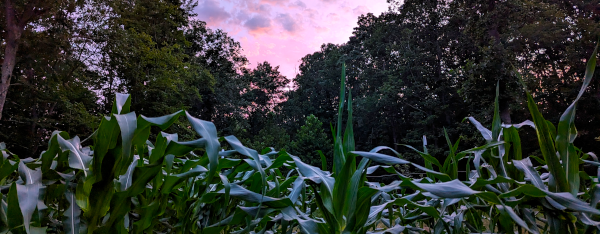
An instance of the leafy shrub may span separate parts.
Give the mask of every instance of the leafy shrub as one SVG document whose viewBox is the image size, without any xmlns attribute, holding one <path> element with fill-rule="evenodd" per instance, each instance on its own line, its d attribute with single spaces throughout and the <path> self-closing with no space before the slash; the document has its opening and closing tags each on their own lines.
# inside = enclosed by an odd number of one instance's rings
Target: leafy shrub
<svg viewBox="0 0 600 234">
<path fill-rule="evenodd" d="M 61 132 L 54 133 L 45 152 L 37 159 L 19 159 L 0 144 L 0 182 L 1 188 L 0 231 L 12 233 L 128 233 L 288 233 L 292 232 L 315 233 L 455 233 L 496 231 L 500 232 L 561 233 L 595 232 L 598 227 L 600 192 L 598 177 L 579 170 L 582 163 L 600 166 L 595 154 L 582 152 L 572 144 L 577 133 L 573 124 L 577 102 L 590 83 L 596 64 L 596 48 L 587 68 L 579 96 L 561 117 L 557 127 L 544 119 L 531 95 L 527 93 L 529 107 L 533 120 L 507 126 L 500 122 L 497 97 L 492 126 L 489 130 L 472 118 L 468 118 L 481 133 L 487 144 L 457 153 L 459 142 L 453 143 L 447 138 L 451 153 L 442 164 L 429 154 L 425 142 L 422 151 L 407 145 L 424 158 L 427 163 L 423 166 L 381 152 L 398 153 L 391 148 L 382 146 L 366 151 L 355 151 L 352 123 L 352 97 L 348 92 L 348 119 L 344 132 L 341 127 L 345 96 L 344 71 L 340 93 L 340 105 L 334 143 L 332 172 L 321 170 L 284 151 L 260 153 L 244 146 L 235 136 L 218 137 L 214 124 L 197 119 L 182 111 L 166 116 L 151 118 L 131 113 L 129 95 L 117 95 L 111 115 L 102 118 L 99 128 L 91 137 L 92 143 L 85 147 L 87 141 Z M 178 135 L 161 132 L 150 142 L 151 128 L 158 128 L 164 131 L 178 118 L 184 115 L 200 138 L 190 141 L 179 141 Z M 522 156 L 518 130 L 523 127 L 535 127 L 543 158 Z M 366 182 L 366 176 L 379 168 L 398 175 L 399 180 L 386 185 Z M 411 179 L 396 171 L 394 165 L 409 165 L 427 173 L 427 178 Z M 457 164 L 466 161 L 470 175 L 466 181 L 459 181 Z M 220 146 L 226 142 L 232 150 L 224 151 Z M 372 161 L 382 165 L 369 166 Z M 288 171 L 285 176 L 280 169 Z"/>
<path fill-rule="evenodd" d="M 295 140 L 291 142 L 290 152 L 296 154 L 302 161 L 314 166 L 321 166 L 321 159 L 319 151 L 324 155 L 331 155 L 332 146 L 333 144 L 323 129 L 323 123 L 318 118 L 311 114 L 307 117 L 304 125 L 297 131 Z M 328 166 L 327 168 L 331 168 L 332 162 L 331 157 L 325 160 Z"/>
</svg>

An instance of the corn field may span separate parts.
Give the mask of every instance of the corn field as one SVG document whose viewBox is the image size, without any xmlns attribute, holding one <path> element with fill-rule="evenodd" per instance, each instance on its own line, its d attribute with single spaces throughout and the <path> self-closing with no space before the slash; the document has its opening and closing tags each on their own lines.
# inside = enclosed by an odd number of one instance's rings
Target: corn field
<svg viewBox="0 0 600 234">
<path fill-rule="evenodd" d="M 443 162 L 428 153 L 426 136 L 421 147 L 406 146 L 423 157 L 424 166 L 403 159 L 393 148 L 382 146 L 366 151 L 355 149 L 352 114 L 352 94 L 345 89 L 345 73 L 341 74 L 340 99 L 333 155 L 322 155 L 322 168 L 306 164 L 294 155 L 274 149 L 249 149 L 234 136 L 219 136 L 213 123 L 196 118 L 183 111 L 160 117 L 147 117 L 130 110 L 131 100 L 127 94 L 117 94 L 110 116 L 105 116 L 93 135 L 84 140 L 60 131 L 53 132 L 47 149 L 36 159 L 21 159 L 2 144 L 0 162 L 0 232 L 5 233 L 325 233 L 339 234 L 352 233 L 596 233 L 600 225 L 600 211 L 597 207 L 600 197 L 599 175 L 588 175 L 582 169 L 585 164 L 600 168 L 600 162 L 594 154 L 583 152 L 573 145 L 577 132 L 574 123 L 578 101 L 592 80 L 596 64 L 597 47 L 587 65 L 579 95 L 562 115 L 558 123 L 551 123 L 542 116 L 532 96 L 526 92 L 531 120 L 511 125 L 501 123 L 497 96 L 492 125 L 488 128 L 473 118 L 467 118 L 479 131 L 487 144 L 458 152 L 460 139 L 454 141 L 446 137 L 450 153 Z M 535 128 L 542 157 L 522 155 L 519 132 L 523 128 Z M 179 141 L 177 133 L 165 133 L 180 118 L 185 117 L 200 138 L 192 141 Z M 393 183 L 383 184 L 367 181 L 367 176 L 380 168 L 397 177 Z M 414 179 L 400 173 L 399 166 L 405 164 L 427 174 L 424 178 Z M 458 178 L 458 164 L 466 165 L 468 176 L 464 181 Z M 325 157 L 333 157 L 333 168 L 327 168 Z M 347 113 L 346 128 L 342 129 L 344 109 Z"/>
</svg>

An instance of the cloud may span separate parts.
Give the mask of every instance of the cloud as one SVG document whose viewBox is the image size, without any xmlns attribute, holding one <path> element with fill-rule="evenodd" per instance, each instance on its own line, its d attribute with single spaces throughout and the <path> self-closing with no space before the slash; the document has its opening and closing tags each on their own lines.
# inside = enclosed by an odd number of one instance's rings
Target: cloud
<svg viewBox="0 0 600 234">
<path fill-rule="evenodd" d="M 288 2 L 290 1 L 288 0 L 262 0 L 259 2 L 263 3 L 266 3 L 274 5 L 283 5 Z"/>
<path fill-rule="evenodd" d="M 327 15 L 327 19 L 328 18 L 332 21 L 339 21 L 341 19 L 340 15 L 339 15 L 336 13 L 332 13 L 334 12 L 330 13 Z"/>
<path fill-rule="evenodd" d="M 297 7 L 301 9 L 305 9 L 307 7 L 305 3 L 299 0 L 297 1 L 293 3 L 292 2 L 292 7 Z"/>
<path fill-rule="evenodd" d="M 218 24 L 227 20 L 231 16 L 224 8 L 219 5 L 218 1 L 212 0 L 207 0 L 198 3 L 198 7 L 196 8 L 196 12 L 198 15 L 198 19 L 202 20 L 206 22 L 211 25 Z"/>
<path fill-rule="evenodd" d="M 254 13 L 269 15 L 271 11 L 272 7 L 268 4 L 255 4 L 251 1 L 247 1 L 248 9 L 249 10 Z"/>
<path fill-rule="evenodd" d="M 304 16 L 310 18 L 310 19 L 314 19 L 318 17 L 319 13 L 318 11 L 308 8 L 309 9 L 305 9 L 303 13 Z"/>
<path fill-rule="evenodd" d="M 261 15 L 256 15 L 244 23 L 244 26 L 250 30 L 251 32 L 258 33 L 263 33 L 269 31 L 271 27 L 271 19 L 268 18 Z"/>
<path fill-rule="evenodd" d="M 300 29 L 298 25 L 294 19 L 287 13 L 283 14 L 279 14 L 276 19 L 279 23 L 283 26 L 284 30 L 290 33 L 296 33 Z"/>
<path fill-rule="evenodd" d="M 237 11 L 236 18 L 237 20 L 242 21 L 242 22 L 247 20 L 250 19 L 250 15 L 247 11 L 242 9 L 238 13 Z"/>
<path fill-rule="evenodd" d="M 369 11 L 369 10 L 366 6 L 362 5 L 360 5 L 353 9 L 353 13 L 358 16 L 359 15 L 363 15 L 368 13 Z"/>
</svg>

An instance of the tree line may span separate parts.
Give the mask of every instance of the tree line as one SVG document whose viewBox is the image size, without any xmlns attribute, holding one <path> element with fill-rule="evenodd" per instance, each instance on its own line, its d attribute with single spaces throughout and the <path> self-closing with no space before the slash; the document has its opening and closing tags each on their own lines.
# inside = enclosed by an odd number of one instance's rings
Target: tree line
<svg viewBox="0 0 600 234">
<path fill-rule="evenodd" d="M 239 43 L 222 31 L 209 28 L 206 23 L 195 19 L 193 10 L 197 3 L 189 0 L 138 0 L 122 1 L 88 0 L 34 1 L 8 0 L 0 3 L 4 16 L 0 17 L 2 56 L 2 82 L 0 88 L 0 138 L 12 152 L 22 157 L 38 157 L 53 131 L 60 130 L 85 138 L 93 133 L 103 115 L 109 112 L 116 92 L 131 94 L 132 110 L 146 116 L 162 116 L 183 109 L 202 119 L 213 122 L 223 135 L 235 135 L 252 148 L 276 147 L 300 156 L 306 162 L 319 166 L 319 151 L 331 156 L 332 144 L 331 124 L 335 124 L 342 64 L 346 63 L 347 87 L 352 91 L 354 128 L 357 149 L 367 150 L 379 145 L 387 145 L 405 153 L 406 158 L 417 158 L 402 149 L 401 144 L 419 145 L 426 139 L 430 153 L 442 159 L 447 153 L 445 135 L 454 140 L 460 138 L 465 148 L 479 142 L 475 128 L 461 120 L 471 115 L 484 123 L 491 123 L 496 86 L 500 88 L 500 114 L 504 123 L 516 123 L 529 119 L 525 95 L 515 71 L 523 74 L 523 81 L 539 103 L 543 103 L 542 113 L 554 122 L 577 95 L 585 67 L 581 58 L 589 57 L 600 34 L 600 0 L 575 1 L 541 0 L 469 1 L 389 0 L 390 10 L 378 16 L 371 14 L 361 15 L 351 37 L 343 44 L 323 44 L 320 50 L 302 57 L 298 76 L 289 79 L 280 74 L 277 66 L 264 62 L 251 69 Z M 596 150 L 600 135 L 600 84 L 596 78 L 579 102 L 576 124 L 580 129 L 576 144 L 585 152 Z M 181 118 L 173 125 L 182 140 L 196 139 L 185 119 Z M 537 142 L 523 141 L 524 153 L 537 155 Z M 522 134 L 536 134 L 533 130 Z"/>
</svg>

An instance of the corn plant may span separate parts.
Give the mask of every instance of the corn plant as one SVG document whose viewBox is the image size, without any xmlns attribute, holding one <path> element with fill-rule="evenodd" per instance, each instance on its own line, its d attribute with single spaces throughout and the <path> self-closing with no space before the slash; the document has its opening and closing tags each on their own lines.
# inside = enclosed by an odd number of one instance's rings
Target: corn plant
<svg viewBox="0 0 600 234">
<path fill-rule="evenodd" d="M 421 228 L 427 228 L 427 232 L 442 233 L 485 232 L 483 231 L 546 233 L 582 233 L 595 232 L 600 223 L 596 221 L 600 212 L 596 207 L 600 199 L 597 176 L 590 176 L 579 170 L 583 162 L 599 166 L 597 159 L 593 153 L 584 153 L 572 144 L 578 132 L 574 125 L 575 112 L 578 101 L 590 83 L 596 64 L 597 46 L 588 63 L 579 95 L 562 115 L 557 128 L 550 122 L 544 119 L 530 93 L 527 91 L 528 105 L 533 120 L 513 125 L 502 124 L 499 117 L 498 98 L 496 98 L 494 115 L 491 130 L 486 128 L 473 118 L 468 118 L 480 132 L 486 141 L 486 145 L 461 152 L 456 152 L 459 141 L 452 145 L 446 134 L 450 152 L 443 165 L 428 153 L 424 136 L 423 152 L 407 145 L 426 160 L 426 166 L 421 169 L 427 172 L 427 178 L 416 180 L 404 177 L 391 167 L 385 167 L 389 172 L 398 173 L 402 181 L 394 188 L 398 190 L 410 189 L 417 192 L 409 195 L 403 194 L 389 196 L 376 210 L 388 218 L 380 220 L 388 227 L 387 232 L 398 233 L 419 222 Z M 526 126 L 535 128 L 543 158 L 531 156 L 524 159 L 521 150 L 518 129 Z M 467 169 L 473 164 L 474 170 L 466 169 L 471 172 L 467 181 L 459 181 L 457 175 L 457 163 L 462 160 L 467 160 Z M 532 159 L 541 165 L 533 167 Z M 390 164 L 409 163 L 398 161 Z"/>
<path fill-rule="evenodd" d="M 446 134 L 449 153 L 442 163 L 427 151 L 427 140 L 424 136 L 422 149 L 404 145 L 425 159 L 424 166 L 402 159 L 400 154 L 390 147 L 381 146 L 368 151 L 355 150 L 352 114 L 352 93 L 345 90 L 345 66 L 342 70 L 337 125 L 332 130 L 334 136 L 333 169 L 327 172 L 326 156 L 322 155 L 322 168 L 315 167 L 286 152 L 268 148 L 259 151 L 246 147 L 234 136 L 219 137 L 213 123 L 198 119 L 183 111 L 160 117 L 139 116 L 130 110 L 131 101 L 128 95 L 117 94 L 111 114 L 103 118 L 93 135 L 83 140 L 58 131 L 52 134 L 47 149 L 36 159 L 20 159 L 0 143 L 0 233 L 299 233 L 480 233 L 484 232 L 521 233 L 594 233 L 600 228 L 598 204 L 600 197 L 599 175 L 588 175 L 580 169 L 583 163 L 600 167 L 600 163 L 593 153 L 584 153 L 572 144 L 577 134 L 574 121 L 577 102 L 591 82 L 596 63 L 597 47 L 588 63 L 579 95 L 561 117 L 557 127 L 544 119 L 531 95 L 527 91 L 528 105 L 533 120 L 511 125 L 501 123 L 497 97 L 491 128 L 486 128 L 474 118 L 467 118 L 479 131 L 486 141 L 485 145 L 458 152 L 460 139 L 453 143 Z M 542 157 L 522 155 L 519 129 L 530 126 L 536 131 Z M 166 133 L 169 127 L 185 118 L 200 138 L 190 141 L 180 141 L 176 133 Z M 367 175 L 380 168 L 397 177 L 397 181 L 387 184 L 368 182 Z M 418 179 L 408 177 L 399 172 L 398 165 L 407 165 L 426 173 L 426 177 Z M 469 173 L 465 181 L 458 180 L 458 163 L 465 164 Z M 346 126 L 342 129 L 345 104 L 347 113 Z"/>
<path fill-rule="evenodd" d="M 111 115 L 103 118 L 97 131 L 83 142 L 92 140 L 94 144 L 84 147 L 79 137 L 70 138 L 66 132 L 53 133 L 47 150 L 37 159 L 20 159 L 2 146 L 0 182 L 3 186 L 0 231 L 14 233 L 60 232 L 73 233 L 144 233 L 153 231 L 182 233 L 232 230 L 239 226 L 247 228 L 261 224 L 254 221 L 253 208 L 257 203 L 265 211 L 273 209 L 277 210 L 292 205 L 288 198 L 273 198 L 266 195 L 280 196 L 267 187 L 267 174 L 272 177 L 279 172 L 266 156 L 257 154 L 254 150 L 244 148 L 235 137 L 218 138 L 216 129 L 212 123 L 195 118 L 182 111 L 162 117 L 150 118 L 130 112 L 130 99 L 128 95 L 117 94 Z M 201 138 L 196 140 L 184 142 L 178 140 L 178 134 L 158 133 L 153 143 L 149 141 L 151 128 L 166 129 L 184 114 Z M 249 157 L 245 160 L 229 158 L 233 151 L 220 151 L 223 140 L 230 143 L 234 151 Z M 269 162 L 269 174 L 260 165 Z"/>
</svg>

